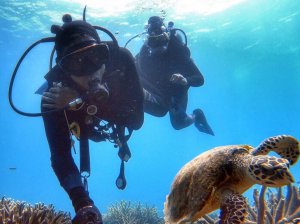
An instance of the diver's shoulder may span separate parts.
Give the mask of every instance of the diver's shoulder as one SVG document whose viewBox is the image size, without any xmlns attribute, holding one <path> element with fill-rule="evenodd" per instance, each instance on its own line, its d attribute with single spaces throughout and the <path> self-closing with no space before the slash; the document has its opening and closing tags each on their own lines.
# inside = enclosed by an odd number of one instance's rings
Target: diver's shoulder
<svg viewBox="0 0 300 224">
<path fill-rule="evenodd" d="M 119 53 L 125 56 L 127 55 L 128 56 L 132 56 L 132 54 L 128 49 L 123 47 L 119 47 Z"/>
<path fill-rule="evenodd" d="M 123 47 L 119 47 L 119 57 L 124 60 L 126 59 L 129 60 L 133 60 L 134 62 L 134 58 L 132 54 L 128 49 Z"/>
</svg>

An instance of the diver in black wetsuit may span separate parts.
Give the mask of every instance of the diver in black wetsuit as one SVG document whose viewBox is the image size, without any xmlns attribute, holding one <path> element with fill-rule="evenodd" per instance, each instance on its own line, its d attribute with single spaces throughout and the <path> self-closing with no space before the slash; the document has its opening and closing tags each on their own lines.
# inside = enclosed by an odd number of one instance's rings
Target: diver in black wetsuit
<svg viewBox="0 0 300 224">
<path fill-rule="evenodd" d="M 204 84 L 204 79 L 201 73 L 190 57 L 190 50 L 185 46 L 177 32 L 170 27 L 168 31 L 161 18 L 157 16 L 153 16 L 148 19 L 147 40 L 136 57 L 136 67 L 141 80 L 142 85 L 144 89 L 144 111 L 154 116 L 164 116 L 169 112 L 171 123 L 174 128 L 178 130 L 186 127 L 194 123 L 198 130 L 207 134 L 214 135 L 201 109 L 195 109 L 191 115 L 187 115 L 186 112 L 188 97 L 188 91 L 189 87 L 197 87 Z M 175 25 L 170 22 L 170 26 Z"/>
<path fill-rule="evenodd" d="M 101 214 L 90 197 L 82 182 L 80 173 L 73 160 L 71 152 L 72 142 L 70 128 L 77 127 L 75 131 L 79 136 L 80 144 L 88 144 L 88 139 L 99 141 L 105 141 L 105 136 L 99 134 L 95 128 L 102 120 L 113 123 L 119 131 L 121 147 L 128 147 L 122 131 L 126 128 L 136 130 L 142 126 L 143 120 L 143 91 L 137 73 L 132 55 L 127 49 L 121 48 L 116 49 L 109 44 L 101 42 L 95 28 L 85 21 L 74 21 L 65 18 L 64 25 L 52 30 L 56 34 L 55 49 L 57 53 L 56 64 L 45 77 L 48 82 L 48 89 L 43 93 L 42 102 L 42 111 L 44 112 L 55 109 L 64 108 L 69 104 L 69 109 L 50 113 L 43 115 L 44 124 L 51 154 L 51 163 L 55 173 L 61 185 L 69 195 L 76 213 L 72 223 L 81 224 L 89 223 L 102 224 Z"/>
</svg>

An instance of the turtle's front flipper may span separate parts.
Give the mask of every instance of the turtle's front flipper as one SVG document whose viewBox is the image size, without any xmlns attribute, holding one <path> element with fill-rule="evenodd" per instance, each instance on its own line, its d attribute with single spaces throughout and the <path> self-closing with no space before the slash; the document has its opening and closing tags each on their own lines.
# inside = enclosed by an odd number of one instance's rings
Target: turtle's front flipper
<svg viewBox="0 0 300 224">
<path fill-rule="evenodd" d="M 265 155 L 269 153 L 271 151 L 273 151 L 277 153 L 283 158 L 287 159 L 290 163 L 292 165 L 297 162 L 300 153 L 299 144 L 298 140 L 297 140 L 291 136 L 285 135 L 279 135 L 277 136 L 271 137 L 264 140 L 259 146 L 255 148 L 252 152 L 253 155 Z"/>
<path fill-rule="evenodd" d="M 221 204 L 220 208 L 221 212 L 220 217 L 220 224 L 243 224 L 246 220 L 247 214 L 248 216 L 247 207 L 247 203 L 245 198 L 240 194 L 233 192 L 230 190 L 226 190 L 225 192 L 224 190 L 221 200 Z"/>
</svg>

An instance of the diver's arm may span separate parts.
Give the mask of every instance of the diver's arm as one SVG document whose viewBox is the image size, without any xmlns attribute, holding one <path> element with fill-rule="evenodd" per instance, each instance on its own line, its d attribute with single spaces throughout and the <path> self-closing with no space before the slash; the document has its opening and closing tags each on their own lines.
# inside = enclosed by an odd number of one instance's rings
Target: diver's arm
<svg viewBox="0 0 300 224">
<path fill-rule="evenodd" d="M 63 110 L 43 115 L 43 118 L 47 139 L 52 153 L 58 150 L 65 151 L 70 150 L 71 147 L 70 134 L 68 126 L 65 115 Z M 42 112 L 43 112 L 50 110 L 46 108 L 42 106 Z M 44 104 L 44 101 L 42 101 L 42 104 Z"/>
<path fill-rule="evenodd" d="M 202 86 L 204 83 L 204 78 L 200 71 L 195 64 L 193 60 L 190 56 L 191 54 L 189 49 L 186 45 L 185 47 L 180 35 L 175 35 L 174 38 L 171 38 L 169 46 L 171 52 L 171 58 L 175 58 L 176 62 L 175 66 L 177 67 L 177 73 L 183 75 L 185 79 L 186 78 L 187 82 L 187 86 L 198 87 L 198 86 Z"/>
<path fill-rule="evenodd" d="M 185 69 L 186 71 L 184 75 L 187 80 L 188 85 L 194 87 L 202 86 L 204 83 L 204 78 L 202 74 L 195 64 L 191 58 L 189 58 L 185 60 L 185 63 L 183 63 L 186 69 Z"/>
</svg>

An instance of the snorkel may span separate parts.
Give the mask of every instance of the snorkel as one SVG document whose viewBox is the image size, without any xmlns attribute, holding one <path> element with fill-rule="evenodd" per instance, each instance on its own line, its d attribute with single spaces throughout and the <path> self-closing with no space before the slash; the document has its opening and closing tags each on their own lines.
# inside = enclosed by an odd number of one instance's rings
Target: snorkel
<svg viewBox="0 0 300 224">
<path fill-rule="evenodd" d="M 38 45 L 43 43 L 56 42 L 58 34 L 61 30 L 63 26 L 55 25 L 51 25 L 51 32 L 56 36 L 52 37 L 43 38 L 37 41 L 27 48 L 18 61 L 12 74 L 9 86 L 8 96 L 10 105 L 15 112 L 24 116 L 35 117 L 40 116 L 51 113 L 65 110 L 73 106 L 76 101 L 76 104 L 83 102 L 87 98 L 86 94 L 78 99 L 73 101 L 68 105 L 62 108 L 58 109 L 54 109 L 42 112 L 34 113 L 25 112 L 21 110 L 14 104 L 12 96 L 15 79 L 17 75 L 19 68 L 23 61 L 30 51 Z M 116 39 L 112 33 L 106 29 L 100 26 L 92 26 L 97 30 L 105 33 L 111 38 L 113 46 L 117 48 L 119 47 Z M 65 14 L 62 19 L 63 23 L 66 24 L 72 22 L 72 18 L 69 14 Z M 50 56 L 49 70 L 53 69 L 52 64 L 54 55 L 56 51 L 55 46 L 54 46 Z M 90 89 L 89 93 L 96 92 L 96 98 L 99 98 L 99 91 L 91 91 Z M 83 12 L 83 20 L 85 23 L 86 6 Z M 91 89 L 95 90 L 97 85 L 92 85 Z M 103 44 L 102 49 L 108 46 Z"/>
</svg>

